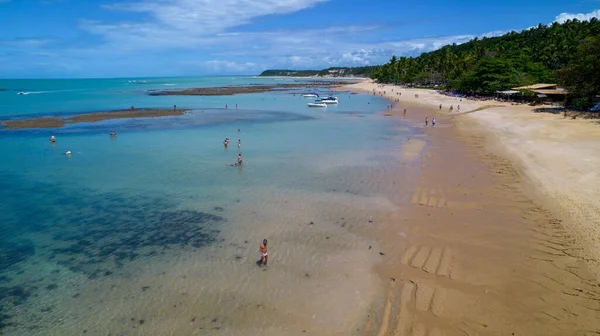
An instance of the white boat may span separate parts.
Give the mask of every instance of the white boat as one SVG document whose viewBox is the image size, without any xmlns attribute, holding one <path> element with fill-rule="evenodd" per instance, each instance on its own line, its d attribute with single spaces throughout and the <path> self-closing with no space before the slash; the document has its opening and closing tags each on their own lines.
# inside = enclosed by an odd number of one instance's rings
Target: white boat
<svg viewBox="0 0 600 336">
<path fill-rule="evenodd" d="M 327 104 L 323 103 L 308 103 L 308 107 L 327 107 Z"/>
<path fill-rule="evenodd" d="M 338 104 L 339 102 L 337 97 L 326 97 L 326 98 L 319 99 L 321 103 L 330 104 Z"/>
<path fill-rule="evenodd" d="M 301 96 L 309 98 L 310 97 L 318 97 L 318 95 L 316 94 L 304 94 Z"/>
<path fill-rule="evenodd" d="M 21 91 L 17 93 L 20 95 L 24 95 L 26 93 L 22 91 Z"/>
</svg>

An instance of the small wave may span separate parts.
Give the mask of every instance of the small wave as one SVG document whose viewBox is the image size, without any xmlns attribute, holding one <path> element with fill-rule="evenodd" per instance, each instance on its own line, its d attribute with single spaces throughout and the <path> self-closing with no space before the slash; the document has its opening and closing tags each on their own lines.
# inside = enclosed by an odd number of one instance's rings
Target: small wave
<svg viewBox="0 0 600 336">
<path fill-rule="evenodd" d="M 177 84 L 173 84 L 167 83 L 163 85 L 168 86 L 173 86 Z"/>
<path fill-rule="evenodd" d="M 40 94 L 54 92 L 52 91 L 37 91 L 25 92 L 22 91 L 18 92 L 18 94 L 23 95 L 36 94 Z"/>
<path fill-rule="evenodd" d="M 20 95 L 39 94 L 50 93 L 69 92 L 84 91 L 88 91 L 92 89 L 68 89 L 66 90 L 56 90 L 36 91 L 18 91 L 17 95 L 18 94 Z"/>
</svg>

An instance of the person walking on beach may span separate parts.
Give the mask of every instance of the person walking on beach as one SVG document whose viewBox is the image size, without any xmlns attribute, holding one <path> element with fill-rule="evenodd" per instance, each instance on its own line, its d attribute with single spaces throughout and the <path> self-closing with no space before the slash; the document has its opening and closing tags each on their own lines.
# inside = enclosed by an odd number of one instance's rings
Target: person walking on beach
<svg viewBox="0 0 600 336">
<path fill-rule="evenodd" d="M 177 108 L 175 104 L 173 110 L 175 113 L 177 110 Z"/>
<path fill-rule="evenodd" d="M 403 114 L 404 112 L 404 117 L 406 117 L 407 111 L 407 110 L 405 107 Z"/>
<path fill-rule="evenodd" d="M 262 243 L 259 248 L 259 251 L 261 255 L 261 258 L 259 262 L 259 265 L 262 265 L 267 266 L 268 261 L 267 244 L 267 239 L 264 239 Z"/>
<path fill-rule="evenodd" d="M 432 127 L 435 126 L 436 122 L 436 119 L 434 118 L 432 118 Z"/>
<path fill-rule="evenodd" d="M 425 126 L 429 125 L 428 124 L 428 117 L 426 117 L 425 120 Z"/>
<path fill-rule="evenodd" d="M 238 154 L 237 164 L 240 166 L 241 166 L 243 161 L 242 158 L 241 153 Z"/>
<path fill-rule="evenodd" d="M 440 104 L 439 107 L 440 111 L 442 108 L 442 104 Z"/>
</svg>

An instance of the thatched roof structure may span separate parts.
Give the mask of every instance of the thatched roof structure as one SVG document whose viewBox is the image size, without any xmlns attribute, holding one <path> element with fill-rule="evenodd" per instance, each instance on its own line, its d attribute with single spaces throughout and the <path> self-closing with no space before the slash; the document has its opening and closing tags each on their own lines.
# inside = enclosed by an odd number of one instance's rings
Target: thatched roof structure
<svg viewBox="0 0 600 336">
<path fill-rule="evenodd" d="M 556 89 L 558 85 L 559 84 L 534 84 L 532 85 L 519 87 L 513 88 L 511 89 L 515 90 L 530 90 L 549 89 Z"/>
<path fill-rule="evenodd" d="M 567 90 L 563 89 L 540 89 L 538 90 L 534 90 L 532 91 L 539 94 L 552 95 L 568 95 L 569 93 Z"/>
</svg>

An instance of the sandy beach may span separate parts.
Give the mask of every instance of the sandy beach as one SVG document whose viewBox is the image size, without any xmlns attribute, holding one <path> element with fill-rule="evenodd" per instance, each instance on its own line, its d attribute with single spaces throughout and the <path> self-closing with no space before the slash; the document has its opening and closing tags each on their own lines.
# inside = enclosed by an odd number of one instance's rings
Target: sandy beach
<svg viewBox="0 0 600 336">
<path fill-rule="evenodd" d="M 407 181 L 410 193 L 398 196 L 395 202 L 400 208 L 363 233 L 379 240 L 386 259 L 376 268 L 382 281 L 387 284 L 386 295 L 366 318 L 364 335 L 590 335 L 600 333 L 600 294 L 597 269 L 599 208 L 597 198 L 599 178 L 592 168 L 598 166 L 599 151 L 591 145 L 600 137 L 600 132 L 591 121 L 565 119 L 561 116 L 533 112 L 533 108 L 489 101 L 462 101 L 430 91 L 379 85 L 366 81 L 344 88 L 383 96 L 391 100 L 400 99 L 386 115 L 423 125 L 425 116 L 437 119 L 436 127 L 425 127 L 423 136 L 406 143 L 402 156 L 404 173 L 411 168 L 418 172 L 414 181 Z M 447 111 L 452 103 L 455 112 Z"/>
</svg>

